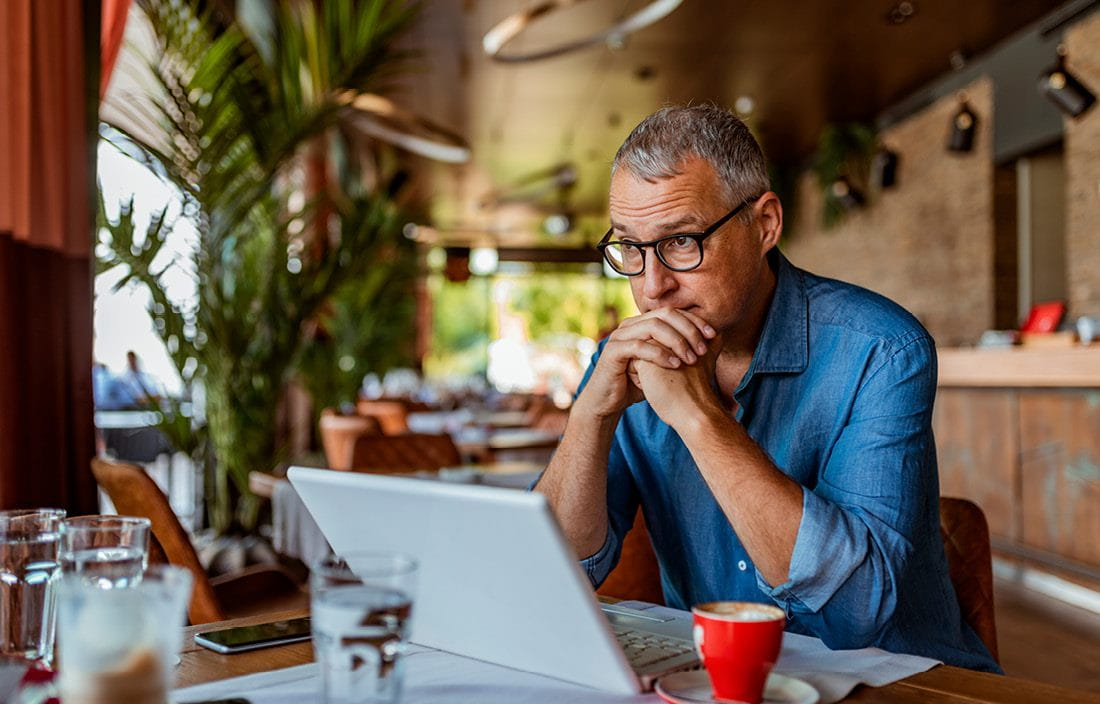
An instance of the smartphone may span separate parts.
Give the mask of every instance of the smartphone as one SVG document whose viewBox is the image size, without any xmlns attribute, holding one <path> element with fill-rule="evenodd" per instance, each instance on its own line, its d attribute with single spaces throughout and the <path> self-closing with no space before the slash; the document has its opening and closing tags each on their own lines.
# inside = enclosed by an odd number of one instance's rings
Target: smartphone
<svg viewBox="0 0 1100 704">
<path fill-rule="evenodd" d="M 237 627 L 213 631 L 197 633 L 194 637 L 196 644 L 220 653 L 229 654 L 303 641 L 311 639 L 310 618 L 304 617 L 249 626 Z"/>
</svg>

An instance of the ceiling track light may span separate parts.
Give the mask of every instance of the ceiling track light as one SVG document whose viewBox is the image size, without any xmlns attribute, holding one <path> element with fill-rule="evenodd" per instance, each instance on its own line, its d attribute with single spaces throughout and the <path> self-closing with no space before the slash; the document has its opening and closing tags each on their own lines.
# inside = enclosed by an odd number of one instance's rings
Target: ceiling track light
<svg viewBox="0 0 1100 704">
<path fill-rule="evenodd" d="M 866 200 L 862 192 L 853 185 L 846 176 L 840 176 L 830 185 L 830 194 L 846 211 L 853 211 L 863 206 Z"/>
<path fill-rule="evenodd" d="M 978 118 L 968 105 L 965 95 L 960 94 L 959 98 L 960 104 L 952 119 L 947 149 L 950 151 L 964 153 L 972 151 L 978 122 Z"/>
<path fill-rule="evenodd" d="M 662 19 L 682 4 L 683 0 L 654 0 L 636 12 L 610 27 L 581 38 L 563 43 L 546 49 L 525 53 L 503 53 L 505 45 L 519 35 L 535 21 L 557 11 L 574 5 L 584 0 L 545 0 L 525 10 L 509 16 L 494 26 L 483 36 L 483 51 L 494 60 L 514 63 L 534 61 L 549 58 L 604 43 L 621 49 L 625 44 L 626 36 Z"/>
<path fill-rule="evenodd" d="M 886 147 L 882 147 L 877 151 L 872 160 L 872 182 L 880 189 L 888 189 L 894 187 L 897 182 L 897 172 L 900 157 L 898 153 Z"/>
<path fill-rule="evenodd" d="M 1096 98 L 1092 91 L 1071 74 L 1066 67 L 1066 50 L 1064 45 L 1058 45 L 1058 58 L 1055 66 L 1042 74 L 1039 79 L 1038 88 L 1040 93 L 1046 97 L 1064 113 L 1075 118 L 1089 110 L 1095 102 Z"/>
</svg>

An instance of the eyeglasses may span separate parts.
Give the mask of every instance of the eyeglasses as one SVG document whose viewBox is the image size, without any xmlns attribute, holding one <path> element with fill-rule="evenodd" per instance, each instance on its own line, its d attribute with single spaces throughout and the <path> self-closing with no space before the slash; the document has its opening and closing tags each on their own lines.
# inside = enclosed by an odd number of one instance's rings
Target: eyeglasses
<svg viewBox="0 0 1100 704">
<path fill-rule="evenodd" d="M 601 240 L 596 246 L 610 266 L 617 272 L 626 276 L 636 276 L 645 272 L 645 248 L 652 247 L 661 263 L 668 269 L 678 272 L 690 271 L 700 266 L 703 260 L 703 241 L 712 235 L 747 206 L 759 199 L 758 195 L 744 201 L 700 233 L 682 233 L 670 235 L 646 242 L 611 240 L 615 228 L 610 228 Z"/>
</svg>

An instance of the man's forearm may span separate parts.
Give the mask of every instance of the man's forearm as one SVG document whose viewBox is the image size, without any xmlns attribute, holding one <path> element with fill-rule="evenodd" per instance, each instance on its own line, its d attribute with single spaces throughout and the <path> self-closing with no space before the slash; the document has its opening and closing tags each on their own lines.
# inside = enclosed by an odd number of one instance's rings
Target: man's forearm
<svg viewBox="0 0 1100 704">
<path fill-rule="evenodd" d="M 581 398 L 571 412 L 561 443 L 535 489 L 546 496 L 566 536 L 579 558 L 585 558 L 597 552 L 603 545 L 608 530 L 607 496 L 607 461 L 618 418 L 598 418 L 587 412 Z"/>
<path fill-rule="evenodd" d="M 707 413 L 685 427 L 690 428 L 681 434 L 701 473 L 741 542 L 766 581 L 774 587 L 787 581 L 792 556 L 802 517 L 802 488 L 779 470 L 737 422 L 721 413 Z"/>
</svg>

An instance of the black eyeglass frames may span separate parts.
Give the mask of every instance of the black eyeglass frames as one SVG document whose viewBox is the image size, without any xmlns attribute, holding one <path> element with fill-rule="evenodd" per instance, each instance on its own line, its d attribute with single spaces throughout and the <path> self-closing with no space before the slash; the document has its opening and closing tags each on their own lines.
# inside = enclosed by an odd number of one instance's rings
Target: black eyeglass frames
<svg viewBox="0 0 1100 704">
<path fill-rule="evenodd" d="M 681 233 L 670 235 L 646 242 L 611 240 L 615 228 L 610 228 L 601 240 L 596 246 L 610 266 L 617 272 L 626 276 L 636 276 L 645 272 L 645 248 L 652 247 L 661 263 L 670 270 L 680 272 L 690 271 L 700 266 L 703 260 L 703 241 L 719 230 L 723 225 L 760 197 L 758 196 L 743 201 L 703 231 L 698 233 Z"/>
</svg>

